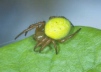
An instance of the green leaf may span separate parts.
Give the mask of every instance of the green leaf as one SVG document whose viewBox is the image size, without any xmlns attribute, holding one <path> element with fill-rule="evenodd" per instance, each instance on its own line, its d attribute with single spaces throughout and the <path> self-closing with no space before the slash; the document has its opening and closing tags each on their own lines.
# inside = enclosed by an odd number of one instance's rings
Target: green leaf
<svg viewBox="0 0 101 72">
<path fill-rule="evenodd" d="M 76 36 L 62 44 L 60 42 L 58 45 L 60 49 L 59 53 L 56 56 L 55 51 L 53 45 L 51 45 L 52 49 L 48 49 L 51 48 L 47 46 L 43 52 L 42 53 L 34 52 L 33 49 L 34 45 L 35 47 L 36 41 L 34 41 L 32 36 L 29 37 L 19 41 L 5 46 L 0 48 L 0 72 L 101 72 L 101 30 L 89 27 L 84 27 L 83 25 L 82 29 Z M 74 30 L 76 30 L 81 27 L 80 26 L 76 27 L 75 28 Z"/>
</svg>

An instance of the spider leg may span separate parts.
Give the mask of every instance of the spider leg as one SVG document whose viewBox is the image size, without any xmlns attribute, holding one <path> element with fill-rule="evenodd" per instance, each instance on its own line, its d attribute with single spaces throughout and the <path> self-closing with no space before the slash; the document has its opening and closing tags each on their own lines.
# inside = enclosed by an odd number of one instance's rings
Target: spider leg
<svg viewBox="0 0 101 72">
<path fill-rule="evenodd" d="M 41 25 L 39 29 L 39 31 L 43 31 L 44 26 L 45 28 L 45 23 Z"/>
<path fill-rule="evenodd" d="M 31 27 L 31 24 L 30 27 L 29 27 L 16 36 L 15 39 L 16 39 L 21 35 L 24 33 L 25 33 L 25 37 L 28 32 L 29 31 L 38 26 Z"/>
<path fill-rule="evenodd" d="M 76 35 L 81 29 L 80 27 L 77 31 L 70 35 L 60 40 L 57 41 L 61 42 L 64 42 L 69 39 Z"/>
<path fill-rule="evenodd" d="M 44 22 L 40 27 L 38 26 L 36 27 L 35 34 L 40 31 L 43 31 L 45 24 Z"/>
<path fill-rule="evenodd" d="M 34 48 L 34 52 L 38 46 L 42 46 L 39 51 L 40 53 L 51 41 L 51 39 L 47 37 L 44 38 L 40 41 L 38 42 Z"/>
<path fill-rule="evenodd" d="M 20 35 L 22 35 L 24 32 L 26 37 L 26 35 L 28 32 L 28 31 L 32 30 L 32 29 L 37 27 L 38 26 L 42 24 L 45 24 L 45 21 L 41 21 L 43 22 L 39 22 L 31 25 L 26 29 L 20 33 L 20 34 L 15 37 L 16 40 Z"/>
<path fill-rule="evenodd" d="M 52 40 L 52 42 L 54 46 L 56 53 L 57 55 L 58 53 L 58 49 L 56 44 L 54 40 Z"/>
<path fill-rule="evenodd" d="M 39 26 L 37 26 L 35 31 L 35 35 L 39 30 Z"/>
<path fill-rule="evenodd" d="M 44 38 L 40 41 L 38 42 L 34 48 L 34 52 L 35 51 L 37 47 L 45 43 L 47 39 L 47 38 L 48 37 Z"/>
<path fill-rule="evenodd" d="M 41 52 L 49 43 L 50 45 L 51 39 L 47 39 L 40 49 L 39 52 Z"/>
</svg>

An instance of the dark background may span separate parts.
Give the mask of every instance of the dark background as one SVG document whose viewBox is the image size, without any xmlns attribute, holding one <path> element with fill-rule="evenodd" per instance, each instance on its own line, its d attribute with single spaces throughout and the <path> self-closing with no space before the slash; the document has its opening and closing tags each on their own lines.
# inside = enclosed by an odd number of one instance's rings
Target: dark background
<svg viewBox="0 0 101 72">
<path fill-rule="evenodd" d="M 70 20 L 74 25 L 87 26 L 88 26 L 101 29 L 101 0 L 0 0 L 0 46 L 4 46 L 3 45 L 16 41 L 14 39 L 16 35 L 18 35 L 21 31 L 25 29 L 31 24 L 41 21 L 45 20 L 46 22 L 50 16 L 64 16 Z M 29 32 L 27 36 L 33 35 L 34 31 L 30 31 L 32 32 Z M 23 35 L 16 40 L 18 40 L 24 38 L 24 35 Z"/>
</svg>

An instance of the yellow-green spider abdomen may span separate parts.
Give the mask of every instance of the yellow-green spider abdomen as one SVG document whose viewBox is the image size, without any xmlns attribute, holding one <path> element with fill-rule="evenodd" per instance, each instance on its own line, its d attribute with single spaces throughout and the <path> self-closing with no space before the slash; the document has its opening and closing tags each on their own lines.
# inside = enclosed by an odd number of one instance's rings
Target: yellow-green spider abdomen
<svg viewBox="0 0 101 72">
<path fill-rule="evenodd" d="M 50 20 L 46 23 L 45 28 L 45 34 L 49 37 L 56 40 L 60 39 L 64 37 L 70 32 L 71 26 L 71 22 L 67 19 L 63 17 L 57 17 L 53 18 L 49 19 Z"/>
</svg>

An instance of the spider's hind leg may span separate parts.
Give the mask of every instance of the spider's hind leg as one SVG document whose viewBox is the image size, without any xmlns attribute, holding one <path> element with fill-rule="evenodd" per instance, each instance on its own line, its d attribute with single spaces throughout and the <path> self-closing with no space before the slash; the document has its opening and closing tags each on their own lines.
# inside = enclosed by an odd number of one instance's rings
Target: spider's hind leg
<svg viewBox="0 0 101 72">
<path fill-rule="evenodd" d="M 61 42 L 64 42 L 73 37 L 82 29 L 80 27 L 77 31 L 70 35 L 65 37 L 66 38 L 64 38 L 60 40 L 57 41 Z"/>
</svg>

